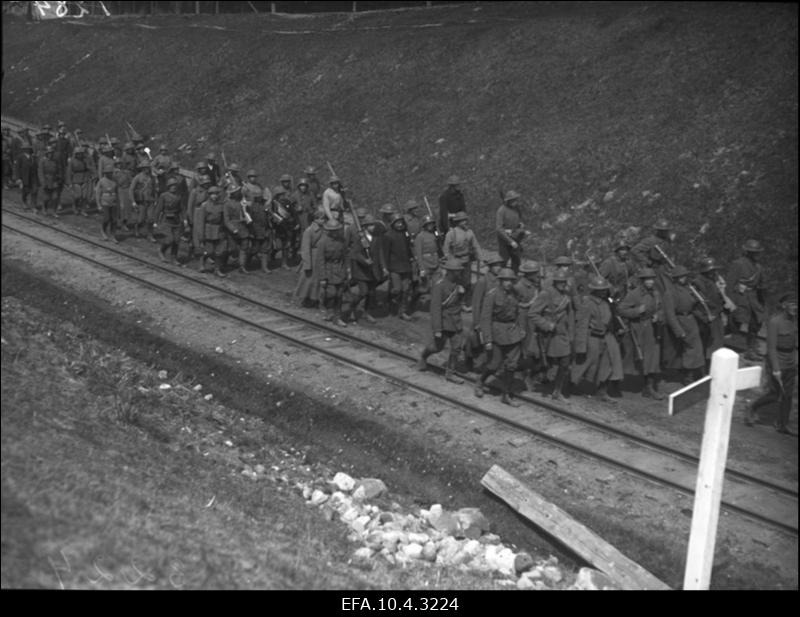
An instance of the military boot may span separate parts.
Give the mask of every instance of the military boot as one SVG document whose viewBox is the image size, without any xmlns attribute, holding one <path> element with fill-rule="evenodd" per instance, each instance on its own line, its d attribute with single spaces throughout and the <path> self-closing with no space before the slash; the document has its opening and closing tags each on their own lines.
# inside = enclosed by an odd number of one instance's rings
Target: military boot
<svg viewBox="0 0 800 617">
<path fill-rule="evenodd" d="M 607 384 L 603 383 L 598 386 L 595 393 L 595 397 L 599 400 L 606 403 L 612 404 L 616 404 L 617 402 L 614 398 L 609 395 L 607 391 Z"/>
<path fill-rule="evenodd" d="M 166 247 L 162 245 L 161 245 L 158 250 L 159 257 L 162 262 L 167 262 L 168 260 L 166 255 L 165 252 Z"/>
<path fill-rule="evenodd" d="M 417 370 L 422 371 L 426 371 L 428 368 L 427 359 L 427 355 L 423 352 L 420 357 L 417 361 L 416 366 Z"/>
<path fill-rule="evenodd" d="M 207 258 L 204 256 L 202 256 L 200 261 L 199 272 L 203 273 L 206 272 L 206 264 Z"/>
<path fill-rule="evenodd" d="M 483 378 L 480 378 L 476 383 L 474 391 L 475 396 L 481 399 L 484 395 L 484 387 Z"/>
<path fill-rule="evenodd" d="M 222 278 L 226 278 L 227 276 L 222 270 L 219 264 L 215 264 L 214 274 L 219 277 Z"/>
</svg>

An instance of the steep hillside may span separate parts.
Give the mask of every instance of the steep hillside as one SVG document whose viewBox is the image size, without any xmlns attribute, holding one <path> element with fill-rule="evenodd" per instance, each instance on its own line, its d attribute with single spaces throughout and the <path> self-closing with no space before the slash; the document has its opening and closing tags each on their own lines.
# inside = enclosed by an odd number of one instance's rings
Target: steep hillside
<svg viewBox="0 0 800 617">
<path fill-rule="evenodd" d="M 797 5 L 666 3 L 495 3 L 355 15 L 178 17 L 31 24 L 3 21 L 3 112 L 35 122 L 63 120 L 94 135 L 123 135 L 124 120 L 177 146 L 204 138 L 196 152 L 223 148 L 229 160 L 257 167 L 272 185 L 282 172 L 298 174 L 306 163 L 322 168 L 329 159 L 360 201 L 370 206 L 426 193 L 433 203 L 450 173 L 463 176 L 474 226 L 487 246 L 496 245 L 491 232 L 499 187 L 519 189 L 529 201 L 528 219 L 534 230 L 528 253 L 537 258 L 607 247 L 624 228 L 646 226 L 663 214 L 676 223 L 682 260 L 690 264 L 706 251 L 726 261 L 734 258 L 747 237 L 758 237 L 769 247 L 765 256 L 773 286 L 797 285 Z"/>
</svg>

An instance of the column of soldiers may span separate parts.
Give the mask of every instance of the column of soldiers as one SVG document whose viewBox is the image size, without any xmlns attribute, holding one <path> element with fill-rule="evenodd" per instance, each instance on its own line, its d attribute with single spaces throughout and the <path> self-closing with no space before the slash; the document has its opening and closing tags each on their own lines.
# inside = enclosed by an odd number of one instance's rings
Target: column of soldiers
<svg viewBox="0 0 800 617">
<path fill-rule="evenodd" d="M 409 322 L 425 297 L 429 302 L 432 338 L 419 357 L 418 369 L 426 370 L 429 356 L 450 347 L 444 378 L 459 384 L 456 368 L 460 361 L 479 375 L 474 395 L 483 397 L 492 380 L 500 389 L 502 402 L 514 406 L 513 377 L 519 373 L 527 389 L 546 388 L 557 401 L 587 381 L 598 400 L 615 403 L 624 373 L 640 375 L 643 397 L 663 400 L 659 382 L 664 371 L 676 371 L 684 384 L 706 375 L 712 353 L 722 346 L 726 331 L 744 339 L 747 360 L 760 360 L 757 335 L 765 320 L 763 272 L 758 258 L 764 249 L 757 240 L 748 240 L 724 278 L 714 258 L 703 258 L 694 273 L 673 261 L 673 236 L 668 222 L 660 219 L 638 243 L 619 242 L 606 259 L 579 261 L 561 255 L 549 266 L 524 258 L 523 242 L 530 234 L 523 220 L 521 195 L 514 190 L 504 193 L 494 221 L 498 252 L 483 250 L 471 228 L 459 177 L 451 176 L 438 202 L 438 215 L 412 198 L 402 207 L 386 202 L 375 216 L 349 198 L 339 177 L 332 173 L 324 190 L 313 167 L 306 167 L 297 183 L 286 173 L 272 189 L 262 185 L 254 168 L 243 179 L 236 163 L 221 168 L 213 152 L 195 166 L 194 176 L 187 182 L 163 145 L 153 160 L 137 134 L 120 149 L 114 139 L 101 142 L 96 152 L 74 132 L 70 141 L 62 122 L 55 138 L 45 126 L 35 140 L 26 132 L 14 140 L 4 130 L 4 170 L 21 186 L 24 205 L 58 216 L 60 192 L 66 185 L 73 193 L 74 212 L 85 214 L 93 200 L 101 213 L 101 236 L 114 241 L 118 222 L 132 234 L 157 242 L 155 231 L 160 232 L 160 258 L 180 266 L 199 257 L 199 269 L 224 277 L 232 259 L 244 274 L 253 263 L 266 274 L 279 254 L 283 269 L 298 260 L 295 298 L 304 306 L 319 307 L 323 318 L 343 328 L 362 319 L 373 324 L 381 307 Z M 784 322 L 794 320 L 796 337 L 796 304 L 786 303 L 777 353 L 768 346 L 768 360 L 778 373 L 773 390 L 785 394 L 794 384 Z M 380 304 L 377 288 L 385 283 L 387 304 Z M 178 261 L 180 243 L 187 243 L 187 260 Z"/>
</svg>

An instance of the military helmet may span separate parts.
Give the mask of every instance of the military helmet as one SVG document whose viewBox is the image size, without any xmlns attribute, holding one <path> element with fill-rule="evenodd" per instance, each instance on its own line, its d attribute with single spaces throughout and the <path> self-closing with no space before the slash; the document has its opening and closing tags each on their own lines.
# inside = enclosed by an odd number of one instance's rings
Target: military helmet
<svg viewBox="0 0 800 617">
<path fill-rule="evenodd" d="M 232 196 L 241 193 L 243 188 L 241 184 L 231 184 L 226 189 L 229 196 Z"/>
<path fill-rule="evenodd" d="M 597 275 L 593 275 L 590 279 L 588 285 L 588 289 L 593 290 L 607 290 L 611 288 L 608 282 L 604 277 Z"/>
<path fill-rule="evenodd" d="M 291 181 L 292 179 L 292 177 L 288 174 L 284 174 L 280 177 L 279 181 L 282 182 L 287 181 Z"/>
<path fill-rule="evenodd" d="M 78 128 L 77 128 L 75 129 L 74 129 L 73 133 L 80 134 L 82 133 L 82 129 Z"/>
<path fill-rule="evenodd" d="M 133 143 L 129 141 L 125 143 L 123 149 L 125 150 L 134 149 L 135 147 Z"/>
<path fill-rule="evenodd" d="M 451 175 L 447 180 L 447 184 L 450 185 L 457 185 L 461 183 L 461 182 L 460 178 L 456 175 Z"/>
<path fill-rule="evenodd" d="M 444 262 L 443 267 L 446 270 L 460 271 L 464 269 L 464 265 L 458 258 L 450 257 Z"/>
<path fill-rule="evenodd" d="M 299 187 L 305 185 L 305 186 L 309 186 L 309 183 L 307 179 L 303 177 L 298 180 L 297 185 Z"/>
<path fill-rule="evenodd" d="M 393 204 L 389 203 L 386 203 L 381 206 L 379 210 L 379 213 L 384 214 L 394 214 L 397 212 L 396 208 Z"/>
<path fill-rule="evenodd" d="M 341 184 L 341 181 L 339 177 L 334 174 L 330 175 L 329 184 L 337 183 Z"/>
<path fill-rule="evenodd" d="M 286 190 L 283 186 L 279 185 L 275 187 L 274 188 L 272 192 L 273 193 L 273 197 L 278 197 L 276 196 L 281 195 L 286 194 Z"/>
<path fill-rule="evenodd" d="M 131 133 L 131 141 L 135 142 L 139 141 L 139 142 L 143 141 L 143 140 L 142 136 L 135 132 Z"/>
<path fill-rule="evenodd" d="M 101 169 L 101 173 L 113 173 L 114 171 L 114 163 L 109 161 L 104 161 L 104 162 Z"/>
<path fill-rule="evenodd" d="M 424 228 L 425 225 L 431 224 L 435 224 L 436 221 L 435 221 L 433 217 L 429 215 L 425 215 L 423 219 L 421 224 Z"/>
<path fill-rule="evenodd" d="M 568 256 L 559 256 L 553 261 L 554 265 L 559 266 L 569 266 L 573 265 L 573 259 Z"/>
<path fill-rule="evenodd" d="M 316 169 L 312 166 L 306 166 L 304 170 L 304 174 L 311 175 L 316 174 Z"/>
<path fill-rule="evenodd" d="M 521 264 L 518 271 L 524 274 L 529 273 L 538 273 L 542 270 L 538 262 L 529 260 L 526 260 Z"/>
<path fill-rule="evenodd" d="M 206 160 L 211 161 L 217 160 L 216 159 L 216 154 L 213 152 L 209 152 L 206 157 Z"/>
<path fill-rule="evenodd" d="M 670 273 L 671 278 L 678 278 L 683 276 L 687 276 L 689 274 L 689 270 L 685 266 L 681 265 L 677 265 Z"/>
<path fill-rule="evenodd" d="M 452 217 L 453 222 L 457 223 L 461 221 L 466 220 L 469 218 L 466 212 L 465 211 L 462 211 L 455 213 Z"/>
<path fill-rule="evenodd" d="M 240 172 L 241 170 L 240 166 L 239 165 L 235 163 L 231 163 L 228 167 L 228 171 L 233 172 Z"/>
<path fill-rule="evenodd" d="M 518 199 L 522 196 L 519 193 L 513 190 L 509 190 L 505 195 L 504 198 L 504 202 L 509 202 L 516 199 Z"/>
<path fill-rule="evenodd" d="M 394 227 L 396 223 L 401 222 L 402 222 L 404 226 L 406 225 L 406 221 L 402 214 L 398 213 L 395 213 L 392 218 L 391 221 L 391 225 Z"/>
<path fill-rule="evenodd" d="M 65 127 L 66 125 L 66 124 L 63 120 L 59 120 L 57 123 L 57 125 L 60 129 L 60 127 Z"/>
<path fill-rule="evenodd" d="M 641 279 L 648 278 L 656 278 L 656 273 L 652 268 L 646 267 L 640 270 L 637 276 Z"/>
<path fill-rule="evenodd" d="M 365 217 L 368 213 L 367 209 L 363 207 L 359 207 L 355 209 L 355 213 L 358 218 L 361 219 Z"/>
<path fill-rule="evenodd" d="M 492 251 L 487 251 L 484 253 L 483 260 L 484 264 L 488 266 L 505 263 L 505 260 L 500 257 L 499 253 Z"/>
<path fill-rule="evenodd" d="M 713 257 L 708 257 L 701 260 L 699 270 L 702 273 L 720 269 L 719 265 L 718 265 Z"/>
<path fill-rule="evenodd" d="M 407 212 L 420 207 L 420 205 L 416 200 L 412 198 L 407 201 L 404 207 Z"/>
<path fill-rule="evenodd" d="M 667 231 L 671 229 L 670 225 L 666 219 L 659 219 L 654 225 L 654 229 Z"/>
<path fill-rule="evenodd" d="M 497 278 L 501 280 L 516 280 L 517 277 L 513 270 L 509 268 L 502 268 L 497 275 Z"/>
<path fill-rule="evenodd" d="M 175 178 L 169 178 L 166 183 L 166 185 L 168 188 L 172 186 L 175 186 L 179 184 L 178 180 Z"/>
<path fill-rule="evenodd" d="M 763 247 L 759 241 L 754 239 L 750 239 L 745 242 L 743 246 L 743 250 L 747 252 L 761 252 L 764 250 Z"/>
<path fill-rule="evenodd" d="M 343 227 L 341 222 L 334 220 L 328 220 L 324 225 L 324 229 L 327 231 L 334 231 L 342 228 Z"/>
<path fill-rule="evenodd" d="M 247 171 L 246 175 L 248 178 L 251 177 L 257 177 L 258 175 L 255 169 L 251 169 Z"/>
<path fill-rule="evenodd" d="M 376 221 L 374 217 L 371 213 L 366 213 L 363 218 L 362 224 L 365 226 L 369 225 L 373 225 L 377 222 Z M 359 218 L 361 218 L 360 215 Z"/>
<path fill-rule="evenodd" d="M 214 185 L 208 189 L 208 193 L 211 194 L 216 194 L 221 193 L 222 189 L 218 186 Z"/>
<path fill-rule="evenodd" d="M 196 169 L 203 169 L 207 168 L 207 163 L 204 161 L 200 161 L 196 163 L 195 168 Z"/>
<path fill-rule="evenodd" d="M 179 170 L 180 168 L 180 166 L 178 162 L 176 161 L 172 161 L 169 167 L 170 170 Z"/>
<path fill-rule="evenodd" d="M 322 207 L 318 207 L 314 214 L 314 220 L 324 220 L 328 217 L 327 216 L 324 209 Z"/>
</svg>

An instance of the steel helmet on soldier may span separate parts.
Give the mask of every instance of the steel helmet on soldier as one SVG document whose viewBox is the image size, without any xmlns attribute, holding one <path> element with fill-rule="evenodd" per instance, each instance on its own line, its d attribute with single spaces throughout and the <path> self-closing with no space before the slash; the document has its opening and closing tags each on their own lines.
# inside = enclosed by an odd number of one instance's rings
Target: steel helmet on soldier
<svg viewBox="0 0 800 617">
<path fill-rule="evenodd" d="M 195 168 L 196 169 L 203 169 L 207 168 L 207 163 L 204 161 L 200 161 L 196 163 Z"/>
<path fill-rule="evenodd" d="M 273 197 L 278 197 L 276 196 L 280 195 L 286 194 L 286 189 L 282 186 L 278 185 L 280 186 L 276 186 L 273 190 Z"/>
<path fill-rule="evenodd" d="M 678 265 L 671 271 L 670 276 L 673 278 L 678 278 L 683 276 L 687 276 L 689 274 L 689 270 L 685 266 L 681 265 Z"/>
<path fill-rule="evenodd" d="M 593 290 L 606 290 L 610 289 L 610 285 L 604 277 L 596 275 L 594 275 L 589 279 L 588 289 Z"/>
<path fill-rule="evenodd" d="M 555 282 L 567 282 L 568 278 L 566 274 L 560 272 L 556 272 L 552 277 L 552 281 Z"/>
<path fill-rule="evenodd" d="M 355 209 L 355 213 L 358 219 L 363 219 L 368 213 L 367 209 L 363 207 L 358 207 Z"/>
<path fill-rule="evenodd" d="M 240 171 L 240 167 L 239 165 L 235 163 L 231 163 L 229 167 L 228 166 L 228 171 L 233 172 L 238 172 Z"/>
<path fill-rule="evenodd" d="M 131 150 L 135 148 L 133 143 L 129 141 L 124 144 L 124 150 Z"/>
<path fill-rule="evenodd" d="M 754 239 L 748 239 L 742 247 L 744 251 L 749 252 L 761 252 L 764 250 L 763 247 L 759 241 Z"/>
<path fill-rule="evenodd" d="M 503 264 L 506 260 L 502 259 L 498 253 L 493 251 L 486 251 L 484 254 L 483 261 L 485 265 L 489 266 L 497 264 Z"/>
<path fill-rule="evenodd" d="M 164 152 L 168 151 L 168 148 L 166 144 L 162 144 L 161 146 L 160 144 L 159 150 L 160 152 Z M 113 141 L 112 142 L 113 144 Z"/>
<path fill-rule="evenodd" d="M 198 183 L 202 185 L 207 184 L 211 184 L 211 177 L 207 175 L 204 174 L 199 177 Z"/>
<path fill-rule="evenodd" d="M 468 215 L 464 211 L 460 211 L 460 212 L 455 213 L 452 217 L 453 222 L 457 223 L 469 219 Z"/>
<path fill-rule="evenodd" d="M 381 206 L 379 210 L 380 214 L 396 214 L 396 209 L 394 205 L 390 203 L 386 203 Z"/>
<path fill-rule="evenodd" d="M 614 247 L 614 251 L 623 250 L 630 250 L 630 244 L 624 240 L 619 240 Z"/>
<path fill-rule="evenodd" d="M 534 261 L 527 260 L 522 263 L 519 268 L 519 272 L 524 274 L 531 273 L 539 273 L 541 269 L 538 262 Z"/>
<path fill-rule="evenodd" d="M 410 211 L 421 206 L 420 205 L 415 199 L 411 199 L 406 202 L 405 207 L 405 211 Z"/>
<path fill-rule="evenodd" d="M 670 225 L 666 219 L 660 219 L 654 224 L 654 229 L 667 231 L 671 229 Z"/>
<path fill-rule="evenodd" d="M 258 174 L 257 173 L 255 169 L 251 169 L 247 171 L 247 174 L 246 174 L 248 178 L 253 177 L 257 177 Z"/>
<path fill-rule="evenodd" d="M 553 261 L 554 265 L 559 266 L 569 266 L 573 265 L 573 261 L 570 257 L 566 256 L 559 256 Z"/>
<path fill-rule="evenodd" d="M 169 167 L 170 170 L 179 170 L 180 168 L 180 166 L 178 162 L 176 161 L 172 161 Z"/>
<path fill-rule="evenodd" d="M 391 220 L 391 224 L 393 227 L 397 224 L 401 222 L 404 227 L 406 225 L 406 221 L 404 217 L 400 214 L 399 213 L 395 213 Z"/>
<path fill-rule="evenodd" d="M 328 220 L 324 225 L 324 229 L 327 231 L 333 231 L 338 230 L 342 228 L 342 224 L 338 221 L 334 220 Z"/>
<path fill-rule="evenodd" d="M 298 187 L 303 186 L 309 186 L 308 180 L 305 178 L 300 178 L 298 181 L 297 185 Z"/>
<path fill-rule="evenodd" d="M 339 177 L 334 174 L 333 176 L 332 174 L 329 180 L 329 184 L 332 184 L 337 183 L 341 184 L 341 179 L 340 181 Z"/>
<path fill-rule="evenodd" d="M 502 268 L 497 275 L 497 278 L 501 280 L 516 280 L 517 277 L 513 270 L 509 268 Z"/>
<path fill-rule="evenodd" d="M 283 174 L 280 178 L 280 182 L 289 181 L 293 180 L 289 174 Z"/>
<path fill-rule="evenodd" d="M 716 262 L 713 257 L 709 257 L 703 259 L 700 263 L 699 271 L 702 273 L 720 269 L 719 265 Z"/>
<path fill-rule="evenodd" d="M 447 184 L 450 185 L 457 185 L 461 183 L 461 182 L 460 178 L 456 175 L 451 175 L 447 180 Z"/>
<path fill-rule="evenodd" d="M 513 190 L 509 190 L 505 195 L 504 198 L 504 202 L 508 203 L 509 202 L 520 198 L 521 196 L 519 193 Z"/>
<path fill-rule="evenodd" d="M 435 224 L 435 221 L 432 216 L 428 215 L 425 215 L 421 223 L 423 227 L 429 224 Z"/>
<path fill-rule="evenodd" d="M 216 160 L 216 156 L 214 152 L 209 152 L 206 157 L 207 160 L 212 161 Z"/>
<path fill-rule="evenodd" d="M 166 185 L 169 189 L 169 187 L 178 185 L 178 180 L 175 178 L 169 178 L 166 183 Z"/>
<path fill-rule="evenodd" d="M 79 146 L 74 149 L 74 154 L 85 154 L 86 151 L 84 147 Z"/>
<path fill-rule="evenodd" d="M 365 226 L 371 225 L 375 225 L 376 221 L 373 215 L 369 213 L 366 213 L 363 218 L 362 224 Z M 360 215 L 359 218 L 361 218 Z"/>
</svg>

